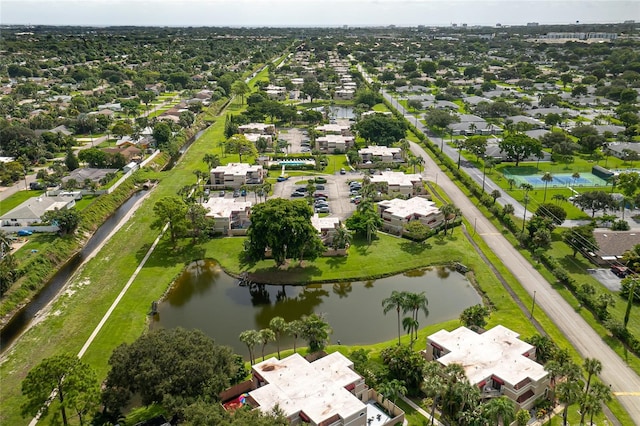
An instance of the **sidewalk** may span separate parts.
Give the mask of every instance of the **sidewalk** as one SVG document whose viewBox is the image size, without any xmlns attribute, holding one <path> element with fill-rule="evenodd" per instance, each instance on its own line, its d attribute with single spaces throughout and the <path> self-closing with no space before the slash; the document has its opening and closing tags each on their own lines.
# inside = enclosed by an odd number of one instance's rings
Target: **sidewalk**
<svg viewBox="0 0 640 426">
<path fill-rule="evenodd" d="M 404 396 L 401 396 L 401 399 L 424 417 L 428 419 L 431 423 L 432 419 L 431 415 L 408 398 Z M 440 421 L 434 418 L 433 420 L 433 424 L 439 426 L 444 426 L 444 424 L 440 422 Z"/>
</svg>

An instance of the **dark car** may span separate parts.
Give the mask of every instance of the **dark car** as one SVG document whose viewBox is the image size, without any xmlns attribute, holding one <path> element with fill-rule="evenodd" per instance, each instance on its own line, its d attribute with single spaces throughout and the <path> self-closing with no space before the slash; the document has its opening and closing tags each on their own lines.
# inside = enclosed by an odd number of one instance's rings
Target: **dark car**
<svg viewBox="0 0 640 426">
<path fill-rule="evenodd" d="M 342 175 L 346 174 L 346 170 L 343 168 L 340 169 L 340 174 Z"/>
<path fill-rule="evenodd" d="M 282 182 L 287 180 L 289 178 L 286 176 L 280 176 L 276 179 L 278 183 L 279 182 Z"/>
<path fill-rule="evenodd" d="M 325 185 L 319 184 L 318 184 L 314 187 L 316 187 L 316 190 L 323 190 L 325 189 Z"/>
<path fill-rule="evenodd" d="M 325 198 L 325 199 L 329 197 L 326 194 L 317 192 L 315 194 L 314 192 L 314 197 L 317 198 Z"/>
<path fill-rule="evenodd" d="M 33 182 L 29 183 L 29 188 L 32 190 L 43 190 L 45 189 L 45 185 L 39 182 Z"/>
<path fill-rule="evenodd" d="M 299 187 L 295 189 L 296 192 L 300 192 L 305 193 L 307 192 L 307 188 L 305 187 Z"/>
<path fill-rule="evenodd" d="M 291 194 L 292 199 L 293 198 L 301 197 L 305 197 L 307 195 L 301 192 L 296 191 Z"/>
<path fill-rule="evenodd" d="M 316 183 L 327 183 L 327 179 L 323 177 L 316 177 L 315 180 Z"/>
</svg>

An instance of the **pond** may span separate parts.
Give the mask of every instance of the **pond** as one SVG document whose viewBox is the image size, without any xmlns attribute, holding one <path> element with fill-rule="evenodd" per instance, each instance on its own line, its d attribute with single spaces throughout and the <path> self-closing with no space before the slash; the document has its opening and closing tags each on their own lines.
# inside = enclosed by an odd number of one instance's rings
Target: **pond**
<svg viewBox="0 0 640 426">
<path fill-rule="evenodd" d="M 236 279 L 224 273 L 215 261 L 200 261 L 190 264 L 169 292 L 165 300 L 158 305 L 158 310 L 151 327 L 171 327 L 198 328 L 213 338 L 217 343 L 231 346 L 239 354 L 247 355 L 247 349 L 237 338 L 243 330 L 266 328 L 273 317 L 281 316 L 288 322 L 313 313 L 324 314 L 332 329 L 331 342 L 345 344 L 369 344 L 397 338 L 397 317 L 395 311 L 383 315 L 382 300 L 388 297 L 392 291 L 425 292 L 429 302 L 429 314 L 426 319 L 422 312 L 419 319 L 420 327 L 457 318 L 464 309 L 481 302 L 481 297 L 463 275 L 443 267 L 412 271 L 403 274 L 371 281 L 300 286 L 289 286 L 264 285 L 249 287 L 238 286 Z M 283 339 L 281 347 L 292 347 L 292 340 Z M 275 351 L 275 345 L 268 345 L 267 352 Z M 306 344 L 299 340 L 297 344 Z"/>
<path fill-rule="evenodd" d="M 355 119 L 355 114 L 353 108 L 348 106 L 342 106 L 330 105 L 332 106 L 314 108 L 314 110 L 325 113 L 325 108 L 328 108 L 328 119 Z"/>
</svg>

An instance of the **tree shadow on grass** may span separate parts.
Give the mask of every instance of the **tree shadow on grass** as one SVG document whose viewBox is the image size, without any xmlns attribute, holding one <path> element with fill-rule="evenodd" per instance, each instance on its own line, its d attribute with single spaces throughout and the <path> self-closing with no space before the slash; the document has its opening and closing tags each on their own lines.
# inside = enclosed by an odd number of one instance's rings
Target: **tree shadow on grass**
<svg viewBox="0 0 640 426">
<path fill-rule="evenodd" d="M 409 254 L 413 255 L 417 255 L 422 254 L 425 250 L 433 248 L 431 244 L 424 241 L 422 242 L 407 241 L 403 241 L 400 245 L 401 250 Z"/>
<path fill-rule="evenodd" d="M 326 262 L 330 269 L 336 269 L 342 266 L 346 263 L 348 257 L 344 256 L 334 256 L 329 258 Z"/>
<path fill-rule="evenodd" d="M 179 264 L 187 264 L 196 260 L 204 259 L 207 251 L 201 246 L 191 244 L 174 247 L 169 239 L 162 239 L 158 244 L 144 266 L 155 267 L 170 267 Z M 152 244 L 144 244 L 136 253 L 136 257 L 139 263 L 142 261 L 148 252 Z"/>
<path fill-rule="evenodd" d="M 275 266 L 264 268 L 259 268 L 249 274 L 250 280 L 257 283 L 272 284 L 281 284 L 300 285 L 310 282 L 315 277 L 322 275 L 322 270 L 316 266 L 305 261 L 301 267 L 299 264 L 283 268 L 279 268 Z"/>
</svg>

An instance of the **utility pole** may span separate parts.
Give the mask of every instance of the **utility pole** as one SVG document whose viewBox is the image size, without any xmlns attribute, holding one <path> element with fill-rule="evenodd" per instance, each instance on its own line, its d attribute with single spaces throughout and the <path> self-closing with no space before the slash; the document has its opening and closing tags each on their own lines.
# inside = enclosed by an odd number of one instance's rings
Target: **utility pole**
<svg viewBox="0 0 640 426">
<path fill-rule="evenodd" d="M 530 314 L 530 319 L 533 319 L 533 314 L 535 306 L 536 295 L 536 291 L 534 289 L 533 296 L 533 300 L 531 309 Z"/>
</svg>

